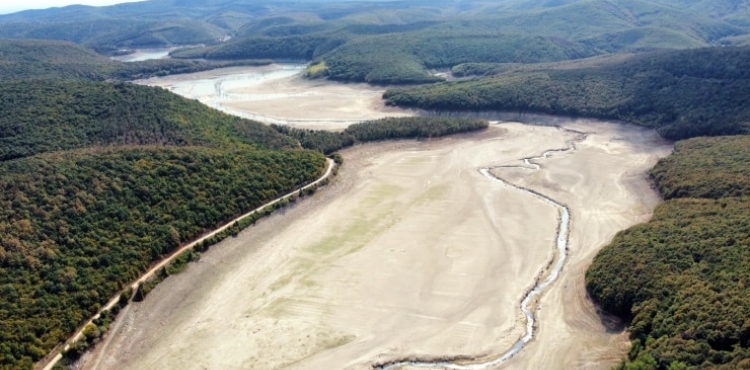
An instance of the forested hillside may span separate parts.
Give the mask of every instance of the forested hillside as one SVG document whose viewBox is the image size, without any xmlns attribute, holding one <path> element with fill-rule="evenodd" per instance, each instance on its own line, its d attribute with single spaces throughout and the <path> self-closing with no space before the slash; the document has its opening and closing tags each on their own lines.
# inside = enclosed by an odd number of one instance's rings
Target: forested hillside
<svg viewBox="0 0 750 370">
<path fill-rule="evenodd" d="M 326 154 L 332 153 L 346 147 L 359 143 L 395 139 L 410 139 L 431 138 L 486 129 L 490 123 L 485 120 L 464 118 L 442 117 L 394 117 L 362 122 L 351 125 L 341 133 L 320 130 L 300 129 L 287 126 L 271 125 L 274 129 L 299 141 L 303 148 L 316 150 Z"/>
<path fill-rule="evenodd" d="M 230 62 L 218 62 L 190 61 L 169 59 L 165 60 L 153 60 L 125 63 L 112 60 L 96 53 L 89 49 L 69 42 L 46 40 L 0 40 L 0 81 L 34 78 L 58 78 L 92 80 L 98 81 L 109 80 L 127 81 L 165 75 L 203 71 L 221 67 L 271 64 L 270 60 L 237 60 Z"/>
<path fill-rule="evenodd" d="M 268 148 L 290 148 L 296 145 L 294 141 L 259 123 L 239 118 L 208 108 L 196 101 L 186 99 L 162 89 L 125 83 L 105 83 L 78 81 L 36 79 L 3 82 L 0 86 L 0 109 L 4 113 L 0 118 L 0 161 L 28 156 L 44 152 L 105 145 L 196 145 L 217 147 L 229 145 L 245 144 Z"/>
<path fill-rule="evenodd" d="M 0 369 L 29 369 L 97 311 L 99 307 L 157 260 L 178 246 L 227 220 L 316 179 L 324 171 L 325 157 L 318 152 L 301 150 L 295 140 L 257 122 L 230 116 L 162 89 L 106 80 L 192 69 L 216 68 L 215 64 L 186 61 L 114 62 L 77 45 L 59 41 L 16 40 L 0 42 L 0 190 Z"/>
<path fill-rule="evenodd" d="M 433 68 L 450 68 L 466 62 L 529 63 L 571 59 L 614 53 L 705 47 L 712 45 L 746 45 L 750 37 L 750 14 L 746 7 L 734 0 L 692 1 L 687 5 L 671 0 L 589 0 L 532 2 L 517 0 L 490 2 L 475 0 L 404 1 L 387 2 L 365 1 L 346 2 L 309 0 L 298 2 L 282 2 L 239 0 L 196 1 L 161 0 L 97 8 L 78 6 L 0 16 L 0 38 L 41 38 L 72 41 L 108 55 L 136 48 L 183 45 L 199 46 L 172 52 L 176 58 L 200 58 L 220 61 L 254 59 L 302 60 L 319 62 L 323 70 L 309 76 L 387 84 L 427 83 L 441 80 L 430 73 Z"/>
<path fill-rule="evenodd" d="M 47 154 L 0 163 L 0 210 L 0 296 L 0 369 L 29 368 L 89 317 L 105 302 L 155 261 L 185 242 L 231 218 L 311 181 L 321 175 L 325 165 L 325 157 L 314 152 L 297 150 L 283 151 L 232 149 L 147 147 L 139 148 L 85 149 L 79 151 Z"/>
<path fill-rule="evenodd" d="M 671 139 L 680 139 L 703 135 L 722 135 L 750 133 L 750 47 L 736 48 L 709 48 L 635 55 L 621 62 L 595 67 L 552 69 L 502 73 L 491 78 L 389 90 L 383 95 L 389 105 L 451 111 L 488 110 L 529 112 L 623 120 L 655 128 L 664 136 Z"/>
<path fill-rule="evenodd" d="M 122 287 L 174 248 L 240 213 L 309 182 L 322 173 L 326 155 L 354 143 L 395 138 L 422 138 L 483 129 L 488 123 L 482 120 L 428 117 L 387 119 L 354 125 L 340 133 L 273 127 L 229 116 L 158 88 L 131 85 L 122 81 L 236 65 L 268 64 L 270 59 L 311 61 L 306 77 L 385 84 L 431 84 L 391 89 L 384 96 L 388 104 L 448 111 L 503 110 L 622 120 L 654 128 L 670 139 L 750 133 L 750 3 L 746 0 L 440 0 L 388 1 L 156 0 L 105 7 L 75 6 L 0 16 L 0 308 L 0 369 L 28 369 L 79 326 Z M 627 319 L 634 346 L 622 369 L 750 369 L 750 136 L 691 139 L 677 144 L 675 154 L 659 162 L 650 175 L 667 202 L 657 208 L 652 221 L 621 232 L 596 258 L 586 276 L 586 288 L 603 309 Z M 137 47 L 187 46 L 171 55 L 178 59 L 123 63 L 101 56 L 126 53 Z M 441 82 L 447 69 L 466 81 Z"/>
<path fill-rule="evenodd" d="M 616 2 L 606 0 L 529 3 L 509 0 L 493 4 L 476 1 L 447 1 L 430 5 L 424 4 L 393 3 L 390 14 L 364 7 L 361 11 L 344 10 L 337 16 L 330 16 L 327 5 L 316 11 L 276 14 L 251 20 L 240 29 L 235 40 L 207 47 L 174 52 L 173 56 L 183 58 L 233 59 L 240 58 L 286 58 L 314 60 L 320 69 L 308 75 L 347 81 L 362 81 L 380 84 L 400 84 L 429 83 L 441 80 L 428 72 L 434 68 L 450 68 L 463 63 L 511 62 L 530 63 L 574 59 L 611 53 L 638 52 L 659 49 L 681 49 L 720 45 L 742 44 L 748 29 L 748 23 L 739 21 L 743 16 L 730 16 L 731 3 L 725 0 L 711 6 L 698 1 L 689 9 L 675 2 L 630 0 Z"/>
<path fill-rule="evenodd" d="M 625 369 L 734 369 L 750 367 L 750 264 L 750 136 L 698 138 L 677 143 L 674 155 L 660 161 L 651 172 L 660 192 L 669 200 L 657 208 L 651 221 L 619 233 L 610 245 L 601 250 L 586 274 L 586 286 L 592 297 L 605 310 L 619 315 L 630 321 L 628 329 L 633 341 L 628 363 L 619 367 Z"/>
</svg>

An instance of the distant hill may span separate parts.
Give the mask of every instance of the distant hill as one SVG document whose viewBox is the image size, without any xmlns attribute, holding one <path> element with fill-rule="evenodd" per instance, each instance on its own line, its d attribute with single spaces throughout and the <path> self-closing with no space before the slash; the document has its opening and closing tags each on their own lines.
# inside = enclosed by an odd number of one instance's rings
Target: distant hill
<svg viewBox="0 0 750 370">
<path fill-rule="evenodd" d="M 577 69 L 572 62 L 562 68 L 509 67 L 507 72 L 500 66 L 471 66 L 476 70 L 496 68 L 501 73 L 495 76 L 466 81 L 390 90 L 384 94 L 387 104 L 445 111 L 488 110 L 541 113 L 623 120 L 655 128 L 664 136 L 671 139 L 680 139 L 705 135 L 724 135 L 750 133 L 750 48 L 713 48 L 641 54 L 595 66 L 583 65 Z"/>
<path fill-rule="evenodd" d="M 24 39 L 25 40 L 0 40 L 0 81 L 33 78 L 61 78 L 102 81 L 107 80 L 131 80 L 171 74 L 195 72 L 227 66 L 240 65 L 253 65 L 270 64 L 269 60 L 241 60 L 230 62 L 212 62 L 179 60 L 167 59 L 125 63 L 113 60 L 98 54 L 89 49 L 73 43 L 64 41 Z"/>
<path fill-rule="evenodd" d="M 0 203 L 6 205 L 0 211 L 0 293 L 0 369 L 29 369 L 59 343 L 65 340 L 106 302 L 156 261 L 171 252 L 182 243 L 192 240 L 205 231 L 313 180 L 323 173 L 326 158 L 317 152 L 298 150 L 258 150 L 240 147 L 219 149 L 202 147 L 131 147 L 96 148 L 44 154 L 0 163 Z M 108 328 L 101 326 L 95 330 L 100 335 Z"/>
<path fill-rule="evenodd" d="M 694 48 L 715 45 L 744 45 L 750 30 L 750 5 L 747 0 L 693 0 L 686 2 L 671 0 L 554 0 L 545 1 L 511 0 L 488 2 L 479 0 L 397 1 L 321 1 L 283 2 L 240 0 L 187 1 L 178 0 L 154 0 L 145 2 L 105 7 L 76 6 L 0 16 L 0 38 L 47 38 L 71 41 L 106 54 L 120 49 L 174 45 L 201 45 L 172 53 L 174 57 L 219 60 L 260 59 L 303 60 L 319 62 L 318 70 L 309 76 L 378 83 L 425 83 L 439 81 L 427 71 L 432 68 L 450 68 L 464 62 L 544 62 L 612 53 Z"/>
<path fill-rule="evenodd" d="M 177 246 L 235 216 L 316 179 L 326 167 L 323 154 L 300 149 L 297 141 L 260 123 L 231 116 L 159 88 L 105 80 L 214 68 L 218 64 L 175 60 L 128 63 L 115 62 L 81 46 L 61 41 L 39 40 L 1 40 L 0 47 L 0 184 L 2 188 L 0 232 L 0 369 L 28 369 L 68 336 L 115 294 L 153 262 L 172 252 Z M 106 331 L 106 323 L 95 330 Z"/>
<path fill-rule="evenodd" d="M 228 115 L 207 107 L 196 101 L 183 98 L 160 88 L 149 87 L 125 83 L 115 84 L 78 81 L 36 79 L 3 82 L 0 86 L 0 110 L 4 113 L 0 118 L 0 161 L 35 155 L 39 153 L 105 145 L 165 145 L 221 147 L 230 144 L 243 144 L 266 148 L 291 148 L 295 146 L 293 141 L 262 124 Z"/>
</svg>

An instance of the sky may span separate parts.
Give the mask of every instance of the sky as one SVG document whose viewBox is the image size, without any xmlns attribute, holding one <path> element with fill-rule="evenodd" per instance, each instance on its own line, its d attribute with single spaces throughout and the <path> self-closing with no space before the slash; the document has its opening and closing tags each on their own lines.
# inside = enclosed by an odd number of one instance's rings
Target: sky
<svg viewBox="0 0 750 370">
<path fill-rule="evenodd" d="M 76 4 L 99 6 L 113 5 L 119 3 L 139 1 L 140 0 L 0 0 L 0 14 L 5 14 L 30 9 L 43 9 L 51 7 L 59 7 Z"/>
</svg>

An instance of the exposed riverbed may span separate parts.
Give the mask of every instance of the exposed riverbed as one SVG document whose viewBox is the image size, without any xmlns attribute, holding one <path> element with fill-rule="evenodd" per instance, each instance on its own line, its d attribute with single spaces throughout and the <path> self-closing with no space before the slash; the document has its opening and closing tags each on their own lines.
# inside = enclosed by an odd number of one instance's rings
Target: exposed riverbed
<svg viewBox="0 0 750 370">
<path fill-rule="evenodd" d="M 307 65 L 301 64 L 275 64 L 270 66 L 254 67 L 239 67 L 220 69 L 212 71 L 143 80 L 136 83 L 163 87 L 185 97 L 198 100 L 209 106 L 231 114 L 271 124 L 288 124 L 301 127 L 339 130 L 359 121 L 392 116 L 404 116 L 415 115 L 413 111 L 390 107 L 386 107 L 381 97 L 385 89 L 364 84 L 344 84 L 334 83 L 323 80 L 306 80 L 299 75 Z"/>
</svg>

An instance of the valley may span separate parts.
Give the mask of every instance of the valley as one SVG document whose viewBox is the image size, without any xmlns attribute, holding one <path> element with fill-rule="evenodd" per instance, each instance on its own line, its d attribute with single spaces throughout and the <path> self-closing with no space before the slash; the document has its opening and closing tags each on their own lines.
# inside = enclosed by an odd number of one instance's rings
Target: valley
<svg viewBox="0 0 750 370">
<path fill-rule="evenodd" d="M 582 275 L 593 256 L 616 232 L 648 218 L 659 197 L 648 186 L 644 172 L 672 148 L 652 131 L 634 126 L 583 120 L 564 120 L 563 128 L 587 133 L 572 152 L 551 152 L 549 158 L 539 159 L 537 172 L 515 167 L 547 150 L 564 148 L 580 134 L 549 126 L 534 126 L 508 122 L 493 124 L 488 131 L 423 142 L 406 141 L 361 145 L 342 151 L 345 163 L 336 181 L 313 198 L 270 218 L 215 247 L 181 276 L 162 282 L 144 302 L 129 308 L 122 325 L 82 363 L 86 369 L 157 368 L 192 369 L 226 367 L 314 369 L 324 367 L 364 369 L 405 358 L 469 358 L 479 360 L 498 356 L 524 335 L 525 321 L 518 305 L 526 292 L 558 256 L 554 244 L 559 215 L 556 208 L 510 186 L 491 181 L 478 170 L 490 166 L 494 175 L 511 184 L 535 190 L 570 207 L 572 221 L 568 259 L 559 278 L 532 307 L 538 312 L 537 334 L 522 352 L 505 365 L 509 368 L 532 368 L 550 362 L 566 367 L 604 369 L 617 363 L 629 344 L 624 333 L 608 331 L 585 294 Z M 315 123 L 298 121 L 296 110 L 278 111 L 274 107 L 294 106 L 304 85 L 308 96 L 344 88 L 371 95 L 373 87 L 324 83 L 323 92 L 305 85 L 318 83 L 295 78 L 293 68 L 263 67 L 259 70 L 215 71 L 146 81 L 218 107 L 235 102 L 235 93 L 265 92 L 256 99 L 273 99 L 273 103 L 248 109 L 244 112 L 303 127 L 339 129 L 350 113 L 321 107 Z M 359 111 L 360 117 L 377 117 L 379 108 Z M 340 99 L 358 99 L 351 92 Z"/>
<path fill-rule="evenodd" d="M 152 0 L 106 6 L 70 5 L 73 0 L 56 0 L 62 6 L 0 15 L 0 280 L 0 370 L 157 369 L 500 369 L 721 370 L 750 369 L 750 23 L 750 0 L 432 0 L 388 1 Z M 277 203 L 236 222 L 236 218 L 272 201 Z"/>
</svg>

